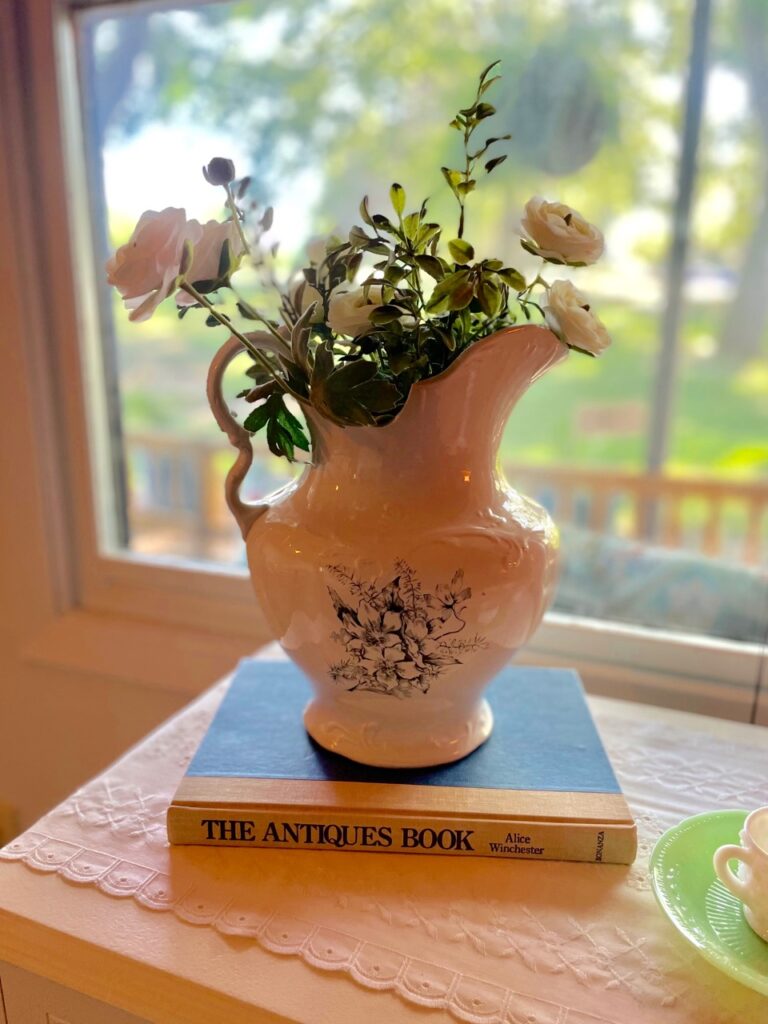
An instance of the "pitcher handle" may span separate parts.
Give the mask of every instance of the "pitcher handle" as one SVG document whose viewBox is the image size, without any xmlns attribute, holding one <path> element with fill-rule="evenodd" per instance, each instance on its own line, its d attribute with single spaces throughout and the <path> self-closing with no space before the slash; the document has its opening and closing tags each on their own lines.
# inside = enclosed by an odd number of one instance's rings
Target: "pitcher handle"
<svg viewBox="0 0 768 1024">
<path fill-rule="evenodd" d="M 215 354 L 210 365 L 207 380 L 207 396 L 210 407 L 220 429 L 226 434 L 230 444 L 238 450 L 239 455 L 227 474 L 225 485 L 225 495 L 228 506 L 238 524 L 244 540 L 254 521 L 268 509 L 268 503 L 247 503 L 242 500 L 239 493 L 240 486 L 252 463 L 253 455 L 250 434 L 233 416 L 222 392 L 223 376 L 230 362 L 246 348 L 236 337 L 231 336 Z"/>
</svg>

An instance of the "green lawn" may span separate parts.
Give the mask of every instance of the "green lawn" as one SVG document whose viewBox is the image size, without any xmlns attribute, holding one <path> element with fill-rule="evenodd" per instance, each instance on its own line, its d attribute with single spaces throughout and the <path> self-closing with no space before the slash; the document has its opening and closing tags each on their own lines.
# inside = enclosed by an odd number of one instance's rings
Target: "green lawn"
<svg viewBox="0 0 768 1024">
<path fill-rule="evenodd" d="M 644 466 L 647 428 L 637 424 L 632 430 L 587 434 L 577 429 L 579 413 L 612 405 L 620 416 L 622 403 L 642 403 L 648 413 L 658 346 L 658 316 L 652 311 L 603 302 L 599 308 L 615 343 L 599 360 L 575 353 L 531 388 L 511 417 L 503 440 L 502 457 L 507 460 L 547 464 L 598 466 L 640 471 Z M 676 474 L 714 474 L 732 479 L 758 479 L 768 470 L 768 359 L 735 366 L 716 353 L 717 324 L 722 313 L 718 307 L 700 306 L 686 311 L 668 470 Z M 123 311 L 115 311 L 120 347 L 124 425 L 127 432 L 159 432 L 196 437 L 215 437 L 219 434 L 205 403 L 204 388 L 208 361 L 225 336 L 220 328 L 206 329 L 193 312 L 180 324 L 171 308 L 161 308 L 152 320 L 142 325 L 128 324 Z M 242 377 L 232 380 L 232 393 L 242 386 Z"/>
<path fill-rule="evenodd" d="M 576 464 L 632 470 L 642 470 L 646 453 L 646 433 L 642 429 L 624 433 L 587 436 L 576 429 L 580 410 L 609 403 L 642 402 L 649 416 L 658 347 L 658 319 L 653 312 L 615 305 L 602 305 L 601 312 L 615 344 L 598 359 L 593 360 L 575 353 L 531 388 L 512 415 L 503 440 L 503 458 L 524 462 Z M 768 368 L 764 359 L 736 366 L 717 354 L 706 357 L 697 354 L 704 338 L 707 347 L 714 347 L 709 339 L 716 338 L 719 309 L 701 306 L 689 311 L 685 319 L 667 471 L 676 474 L 714 474 L 735 479 L 757 479 L 768 470 Z"/>
</svg>

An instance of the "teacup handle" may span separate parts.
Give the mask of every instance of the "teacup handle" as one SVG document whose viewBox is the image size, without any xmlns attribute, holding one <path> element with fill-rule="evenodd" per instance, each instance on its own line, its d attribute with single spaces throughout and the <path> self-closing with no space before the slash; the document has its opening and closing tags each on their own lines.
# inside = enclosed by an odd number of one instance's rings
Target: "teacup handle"
<svg viewBox="0 0 768 1024">
<path fill-rule="evenodd" d="M 749 887 L 733 873 L 729 863 L 733 858 L 750 865 L 751 859 L 749 852 L 741 846 L 729 844 L 723 846 L 716 850 L 713 860 L 714 869 L 719 879 L 736 898 L 743 902 L 747 901 L 749 893 Z"/>
<path fill-rule="evenodd" d="M 266 503 L 247 503 L 240 498 L 239 489 L 251 465 L 253 457 L 250 434 L 233 416 L 223 395 L 222 384 L 224 374 L 230 362 L 245 349 L 245 345 L 232 335 L 215 354 L 209 368 L 207 383 L 207 398 L 216 422 L 239 453 L 226 478 L 225 485 L 225 495 L 228 506 L 239 526 L 242 536 L 246 538 L 251 525 L 270 506 Z"/>
</svg>

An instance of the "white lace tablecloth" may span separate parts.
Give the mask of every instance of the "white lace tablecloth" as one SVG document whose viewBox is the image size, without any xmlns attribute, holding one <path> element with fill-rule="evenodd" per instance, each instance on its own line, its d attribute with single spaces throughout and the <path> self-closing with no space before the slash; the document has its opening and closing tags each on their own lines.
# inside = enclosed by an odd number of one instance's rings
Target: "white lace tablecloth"
<svg viewBox="0 0 768 1024">
<path fill-rule="evenodd" d="M 248 938 L 277 953 L 301 958 L 318 968 L 346 972 L 353 981 L 370 989 L 391 989 L 410 1002 L 447 1009 L 457 1018 L 479 1024 L 755 1024 L 768 1020 L 768 1000 L 728 979 L 699 957 L 659 912 L 649 886 L 646 858 L 661 832 L 690 814 L 717 808 L 751 808 L 768 802 L 768 730 L 719 724 L 721 735 L 713 735 L 707 719 L 663 713 L 661 725 L 642 708 L 594 699 L 595 717 L 640 828 L 640 854 L 633 867 L 382 854 L 168 847 L 164 819 L 167 805 L 224 692 L 225 682 L 212 689 L 0 852 L 0 860 L 22 861 L 35 871 L 57 873 L 65 884 L 97 887 L 107 899 L 133 899 L 149 913 L 172 913 L 181 921 Z"/>
</svg>

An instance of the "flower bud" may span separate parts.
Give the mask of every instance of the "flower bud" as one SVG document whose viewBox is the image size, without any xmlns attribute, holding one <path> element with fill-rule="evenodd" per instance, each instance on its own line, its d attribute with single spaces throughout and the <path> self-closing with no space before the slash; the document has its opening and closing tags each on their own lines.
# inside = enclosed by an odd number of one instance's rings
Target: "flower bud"
<svg viewBox="0 0 768 1024">
<path fill-rule="evenodd" d="M 203 167 L 203 174 L 206 180 L 211 184 L 217 186 L 224 186 L 229 184 L 235 179 L 236 175 L 234 162 L 228 158 L 216 157 L 209 162 L 208 167 Z"/>
</svg>

